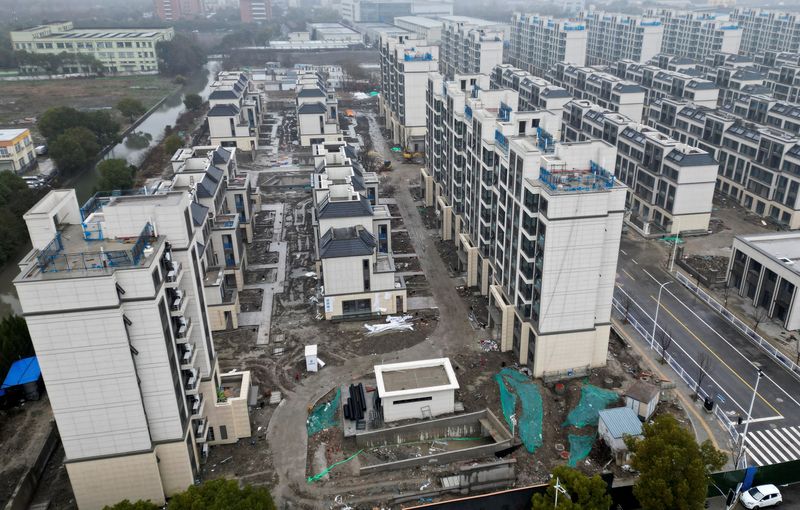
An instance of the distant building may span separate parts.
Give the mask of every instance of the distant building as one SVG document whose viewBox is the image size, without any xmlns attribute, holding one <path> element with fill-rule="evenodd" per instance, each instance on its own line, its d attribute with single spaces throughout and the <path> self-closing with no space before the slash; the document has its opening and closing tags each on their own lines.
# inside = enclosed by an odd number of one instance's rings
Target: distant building
<svg viewBox="0 0 800 510">
<path fill-rule="evenodd" d="M 767 51 L 790 52 L 800 52 L 800 14 L 793 12 L 784 12 L 772 11 L 750 8 L 735 8 L 730 15 L 731 21 L 735 22 L 743 29 L 740 53 L 747 55 L 754 55 Z"/>
<path fill-rule="evenodd" d="M 585 23 L 588 36 L 586 51 L 586 65 L 608 65 L 624 59 L 628 59 L 638 62 L 645 62 L 656 55 L 661 51 L 663 32 L 662 22 L 656 18 L 591 11 L 580 12 L 579 18 Z"/>
<path fill-rule="evenodd" d="M 667 97 L 673 97 L 691 100 L 697 104 L 711 108 L 716 107 L 720 91 L 718 86 L 712 81 L 690 74 L 662 69 L 657 66 L 648 64 L 641 64 L 628 60 L 619 61 L 613 68 L 617 76 L 640 85 L 646 92 L 646 102 L 650 104 L 659 99 Z"/>
<path fill-rule="evenodd" d="M 155 11 L 158 18 L 164 21 L 174 21 L 186 19 L 192 19 L 201 17 L 205 15 L 205 6 L 203 0 L 154 0 Z"/>
<path fill-rule="evenodd" d="M 110 72 L 141 73 L 158 73 L 158 60 L 156 52 L 157 42 L 171 40 L 174 36 L 174 30 L 170 28 L 75 29 L 72 22 L 58 22 L 34 27 L 23 30 L 9 32 L 14 50 L 42 54 L 59 54 L 63 53 L 92 55 Z M 76 61 L 74 64 L 66 64 L 61 68 L 64 73 L 81 73 L 81 65 Z"/>
<path fill-rule="evenodd" d="M 239 5 L 241 21 L 244 23 L 262 23 L 272 19 L 272 4 L 271 0 L 240 0 Z"/>
<path fill-rule="evenodd" d="M 33 141 L 29 129 L 0 129 L 0 171 L 12 171 L 16 173 L 22 173 L 36 164 L 36 156 Z"/>
<path fill-rule="evenodd" d="M 557 86 L 562 87 L 576 99 L 586 99 L 605 109 L 623 114 L 635 122 L 640 122 L 643 117 L 646 94 L 646 89 L 637 83 L 591 67 L 576 66 L 564 63 L 557 63 L 548 75 L 549 80 Z"/>
<path fill-rule="evenodd" d="M 444 75 L 452 78 L 456 74 L 490 74 L 496 65 L 501 64 L 503 60 L 504 42 L 504 32 L 491 27 L 497 23 L 479 19 L 455 16 L 443 18 L 443 25 L 439 58 L 440 70 Z"/>
<path fill-rule="evenodd" d="M 435 44 L 440 42 L 442 34 L 443 23 L 440 19 L 436 19 L 419 16 L 403 16 L 394 18 L 394 24 L 398 27 L 402 28 L 417 35 L 419 38 L 424 39 L 431 44 Z"/>
<path fill-rule="evenodd" d="M 659 18 L 663 24 L 664 34 L 661 47 L 661 53 L 700 60 L 714 53 L 726 53 L 735 54 L 739 53 L 743 32 L 742 28 L 735 22 L 725 17 L 707 13 L 699 13 L 688 11 L 676 11 L 668 9 L 649 9 L 647 15 Z"/>
<path fill-rule="evenodd" d="M 317 144 L 340 142 L 344 139 L 339 127 L 338 114 L 338 102 L 334 89 L 327 87 L 323 79 L 315 74 L 298 75 L 296 102 L 297 126 L 300 145 L 305 148 Z"/>
<path fill-rule="evenodd" d="M 529 72 L 538 77 L 544 77 L 551 67 L 559 61 L 582 66 L 586 64 L 587 38 L 586 24 L 582 21 L 573 21 L 530 14 L 514 13 L 511 23 L 510 44 L 508 51 L 508 62 L 516 67 Z"/>
<path fill-rule="evenodd" d="M 441 16 L 453 14 L 453 1 L 399 0 L 341 0 L 340 7 L 340 14 L 343 20 L 349 23 L 365 23 L 370 22 L 393 23 L 394 18 L 406 16 Z"/>
<path fill-rule="evenodd" d="M 519 111 L 547 110 L 561 113 L 565 104 L 572 100 L 573 96 L 564 88 L 553 84 L 548 81 L 516 68 L 508 64 L 502 64 L 495 67 L 491 75 L 491 89 L 511 89 L 519 92 Z"/>
<path fill-rule="evenodd" d="M 311 36 L 311 40 L 328 41 L 341 41 L 349 43 L 356 44 L 363 42 L 363 36 L 356 31 L 339 23 L 308 23 L 307 28 Z"/>
</svg>

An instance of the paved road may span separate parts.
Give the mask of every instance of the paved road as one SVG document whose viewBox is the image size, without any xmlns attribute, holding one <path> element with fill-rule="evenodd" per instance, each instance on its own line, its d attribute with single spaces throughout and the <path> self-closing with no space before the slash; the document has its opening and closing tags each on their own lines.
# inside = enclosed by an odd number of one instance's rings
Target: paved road
<svg viewBox="0 0 800 510">
<path fill-rule="evenodd" d="M 699 374 L 701 361 L 707 358 L 708 370 L 702 386 L 734 422 L 740 417 L 746 418 L 759 367 L 765 374 L 759 384 L 748 435 L 748 450 L 754 464 L 768 464 L 800 458 L 800 395 L 797 391 L 800 384 L 774 360 L 763 352 L 729 323 L 671 277 L 663 268 L 664 261 L 663 250 L 653 249 L 653 244 L 624 237 L 621 247 L 615 296 L 625 307 L 628 295 L 632 298 L 628 307 L 628 315 L 651 331 L 660 283 L 673 281 L 664 288 L 658 318 L 659 329 L 664 329 L 674 340 L 667 350 L 694 379 Z"/>
</svg>

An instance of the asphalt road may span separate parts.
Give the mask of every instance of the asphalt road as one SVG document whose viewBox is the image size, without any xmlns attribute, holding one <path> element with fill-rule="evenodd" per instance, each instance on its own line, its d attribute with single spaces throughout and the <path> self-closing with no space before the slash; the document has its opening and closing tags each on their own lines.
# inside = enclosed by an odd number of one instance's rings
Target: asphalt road
<svg viewBox="0 0 800 510">
<path fill-rule="evenodd" d="M 645 327 L 648 332 L 652 330 L 660 284 L 670 281 L 663 289 L 657 325 L 674 339 L 667 350 L 694 380 L 701 371 L 700 366 L 705 359 L 708 368 L 702 386 L 734 423 L 740 417 L 745 420 L 760 367 L 764 374 L 759 383 L 748 434 L 748 448 L 751 464 L 769 464 L 800 458 L 800 383 L 775 361 L 718 314 L 671 277 L 663 268 L 665 260 L 662 253 L 652 248 L 652 244 L 623 237 L 618 268 L 615 296 L 628 310 L 628 315 Z M 740 432 L 745 425 L 736 427 Z"/>
</svg>

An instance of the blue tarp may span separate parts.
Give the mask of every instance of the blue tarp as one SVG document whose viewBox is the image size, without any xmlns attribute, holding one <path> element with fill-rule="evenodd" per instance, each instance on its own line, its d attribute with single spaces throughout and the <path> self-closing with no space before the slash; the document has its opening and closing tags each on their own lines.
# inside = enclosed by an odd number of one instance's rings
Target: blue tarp
<svg viewBox="0 0 800 510">
<path fill-rule="evenodd" d="M 2 385 L 3 389 L 17 386 L 36 381 L 42 376 L 37 357 L 31 357 L 19 360 L 13 363 Z"/>
</svg>

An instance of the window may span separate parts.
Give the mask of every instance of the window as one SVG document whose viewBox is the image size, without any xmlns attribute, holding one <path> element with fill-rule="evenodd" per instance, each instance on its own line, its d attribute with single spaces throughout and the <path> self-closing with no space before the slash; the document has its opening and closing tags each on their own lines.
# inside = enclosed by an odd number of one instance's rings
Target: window
<svg viewBox="0 0 800 510">
<path fill-rule="evenodd" d="M 406 399 L 396 400 L 391 403 L 394 405 L 400 405 L 412 403 L 428 401 L 432 401 L 432 396 L 428 396 L 426 397 L 422 397 L 412 398 Z"/>
<path fill-rule="evenodd" d="M 227 433 L 227 429 L 225 425 L 220 425 L 219 427 L 220 435 L 220 439 L 222 440 L 226 440 L 228 437 Z"/>
</svg>

